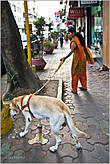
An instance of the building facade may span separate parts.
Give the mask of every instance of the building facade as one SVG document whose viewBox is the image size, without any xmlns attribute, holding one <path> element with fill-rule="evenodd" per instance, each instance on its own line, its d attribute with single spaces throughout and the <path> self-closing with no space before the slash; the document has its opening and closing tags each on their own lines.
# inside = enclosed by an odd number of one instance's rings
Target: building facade
<svg viewBox="0 0 110 164">
<path fill-rule="evenodd" d="M 24 26 L 23 13 L 24 9 L 23 2 L 21 1 L 9 1 L 10 6 L 12 11 L 17 24 L 20 32 L 20 35 L 24 30 Z"/>
<path fill-rule="evenodd" d="M 10 6 L 12 11 L 17 24 L 21 35 L 25 33 L 24 24 L 25 26 L 25 20 L 24 5 L 24 1 L 9 1 Z M 32 31 L 35 32 L 35 28 L 33 24 L 33 21 L 37 19 L 36 7 L 37 3 L 36 1 L 28 1 L 28 12 L 29 24 L 32 24 Z"/>
</svg>

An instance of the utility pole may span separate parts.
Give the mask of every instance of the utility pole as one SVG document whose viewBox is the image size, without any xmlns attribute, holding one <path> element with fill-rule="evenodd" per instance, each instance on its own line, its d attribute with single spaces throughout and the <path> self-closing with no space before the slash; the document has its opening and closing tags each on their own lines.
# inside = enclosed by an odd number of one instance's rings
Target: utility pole
<svg viewBox="0 0 110 164">
<path fill-rule="evenodd" d="M 28 58 L 28 62 L 31 67 L 32 65 L 31 52 L 30 38 L 29 24 L 28 13 L 28 8 L 27 1 L 24 1 L 24 5 L 25 19 L 25 29 L 26 27 L 25 31 L 26 29 L 27 41 L 27 46 Z"/>
</svg>

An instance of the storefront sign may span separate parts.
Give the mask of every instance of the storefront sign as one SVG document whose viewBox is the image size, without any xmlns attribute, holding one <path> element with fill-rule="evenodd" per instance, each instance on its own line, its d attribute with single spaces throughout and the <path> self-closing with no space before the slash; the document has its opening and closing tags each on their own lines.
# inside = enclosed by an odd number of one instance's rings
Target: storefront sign
<svg viewBox="0 0 110 164">
<path fill-rule="evenodd" d="M 82 6 L 85 7 L 98 6 L 99 5 L 99 1 L 97 0 L 94 1 L 94 0 L 89 1 L 85 0 L 81 0 L 80 3 L 81 8 Z"/>
<path fill-rule="evenodd" d="M 55 12 L 55 16 L 60 16 L 60 12 Z"/>
<path fill-rule="evenodd" d="M 80 18 L 84 17 L 84 8 L 71 8 L 70 7 L 69 12 L 68 18 Z"/>
<path fill-rule="evenodd" d="M 60 12 L 55 12 L 55 20 L 56 22 L 60 22 Z"/>
</svg>

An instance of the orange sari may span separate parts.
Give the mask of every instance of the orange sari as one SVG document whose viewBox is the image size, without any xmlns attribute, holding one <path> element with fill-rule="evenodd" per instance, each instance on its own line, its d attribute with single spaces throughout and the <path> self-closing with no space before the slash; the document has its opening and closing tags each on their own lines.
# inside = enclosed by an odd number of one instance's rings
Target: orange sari
<svg viewBox="0 0 110 164">
<path fill-rule="evenodd" d="M 80 82 L 82 86 L 83 89 L 87 89 L 87 82 L 86 67 L 86 62 L 87 60 L 89 64 L 94 64 L 94 59 L 93 59 L 91 54 L 87 46 L 85 45 L 86 52 L 85 53 L 84 49 L 81 44 L 78 38 L 78 37 L 75 36 L 71 41 L 70 44 L 70 49 L 71 47 L 72 42 L 75 42 L 77 46 L 74 51 L 74 53 L 73 57 L 71 70 L 72 76 L 72 90 L 75 92 L 77 92 L 78 84 L 79 79 L 80 81 Z"/>
</svg>

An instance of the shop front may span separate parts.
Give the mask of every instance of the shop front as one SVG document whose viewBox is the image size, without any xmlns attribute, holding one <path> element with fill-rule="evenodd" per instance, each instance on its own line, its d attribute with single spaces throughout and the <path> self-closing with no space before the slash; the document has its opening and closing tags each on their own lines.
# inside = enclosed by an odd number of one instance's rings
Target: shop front
<svg viewBox="0 0 110 164">
<path fill-rule="evenodd" d="M 67 20 L 70 22 L 69 25 L 73 25 L 76 29 L 77 32 L 79 26 L 81 26 L 83 29 L 84 25 L 84 19 L 85 15 L 84 8 L 71 8 L 70 7 L 68 16 Z"/>
<path fill-rule="evenodd" d="M 102 43 L 103 29 L 103 24 L 102 9 L 101 2 L 100 0 L 99 5 L 100 6 L 94 7 L 91 8 L 92 23 L 92 27 L 91 31 L 92 37 L 92 45 L 99 47 L 97 48 L 102 48 Z"/>
</svg>

